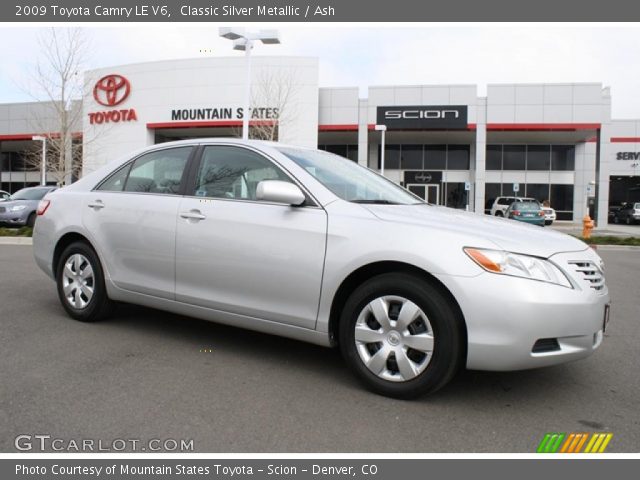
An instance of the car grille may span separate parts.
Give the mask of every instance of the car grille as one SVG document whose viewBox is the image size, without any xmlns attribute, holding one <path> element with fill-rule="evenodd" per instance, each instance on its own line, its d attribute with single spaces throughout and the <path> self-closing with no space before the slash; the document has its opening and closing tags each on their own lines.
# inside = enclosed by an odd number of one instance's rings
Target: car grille
<svg viewBox="0 0 640 480">
<path fill-rule="evenodd" d="M 589 287 L 597 291 L 601 291 L 604 289 L 605 283 L 604 275 L 598 266 L 594 262 L 587 260 L 574 260 L 568 262 L 576 273 L 578 277 L 583 279 L 588 283 Z"/>
</svg>

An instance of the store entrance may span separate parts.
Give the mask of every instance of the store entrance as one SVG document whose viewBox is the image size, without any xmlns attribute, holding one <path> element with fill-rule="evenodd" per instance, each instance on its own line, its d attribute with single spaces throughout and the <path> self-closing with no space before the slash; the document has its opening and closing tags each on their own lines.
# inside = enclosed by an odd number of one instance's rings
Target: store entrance
<svg viewBox="0 0 640 480">
<path fill-rule="evenodd" d="M 440 184 L 408 184 L 407 186 L 408 190 L 427 201 L 429 203 L 439 205 L 440 191 Z"/>
</svg>

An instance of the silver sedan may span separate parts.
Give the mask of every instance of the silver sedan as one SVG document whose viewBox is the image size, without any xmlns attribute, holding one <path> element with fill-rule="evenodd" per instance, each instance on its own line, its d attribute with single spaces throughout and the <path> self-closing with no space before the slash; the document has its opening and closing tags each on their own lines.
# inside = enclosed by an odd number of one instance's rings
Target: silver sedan
<svg viewBox="0 0 640 480">
<path fill-rule="evenodd" d="M 206 139 L 162 144 L 138 151 L 48 195 L 41 204 L 34 234 L 34 252 L 37 263 L 56 283 L 61 303 L 72 318 L 91 322 L 109 316 L 115 302 L 128 302 L 328 346 L 338 346 L 351 370 L 372 390 L 385 395 L 406 398 L 435 391 L 447 383 L 460 367 L 485 370 L 512 370 L 546 366 L 587 357 L 600 346 L 608 317 L 609 298 L 600 257 L 583 242 L 563 234 L 484 215 L 431 205 L 370 170 L 326 152 L 257 141 Z"/>
</svg>

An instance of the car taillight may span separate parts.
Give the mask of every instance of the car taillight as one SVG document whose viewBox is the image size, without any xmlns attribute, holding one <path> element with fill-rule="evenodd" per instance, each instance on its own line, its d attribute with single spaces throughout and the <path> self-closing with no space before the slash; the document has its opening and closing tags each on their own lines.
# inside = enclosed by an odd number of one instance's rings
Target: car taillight
<svg viewBox="0 0 640 480">
<path fill-rule="evenodd" d="M 50 205 L 50 200 L 41 200 L 38 205 L 37 210 L 37 214 L 38 216 L 42 216 L 46 212 Z"/>
<path fill-rule="evenodd" d="M 545 212 L 543 211 L 539 211 L 538 214 L 540 216 L 544 216 L 545 214 Z"/>
<path fill-rule="evenodd" d="M 513 212 L 512 210 L 512 215 L 515 216 L 520 216 L 520 211 L 516 210 L 514 210 Z"/>
</svg>

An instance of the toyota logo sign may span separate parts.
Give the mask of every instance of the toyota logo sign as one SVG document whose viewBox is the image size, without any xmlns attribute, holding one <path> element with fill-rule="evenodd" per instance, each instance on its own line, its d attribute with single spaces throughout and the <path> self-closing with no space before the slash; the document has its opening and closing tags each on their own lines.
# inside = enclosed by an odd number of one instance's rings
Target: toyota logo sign
<svg viewBox="0 0 640 480">
<path fill-rule="evenodd" d="M 101 105 L 110 107 L 118 105 L 124 101 L 129 96 L 131 88 L 129 81 L 121 75 L 115 74 L 111 74 L 103 77 L 96 82 L 93 92 L 94 99 Z"/>
</svg>

